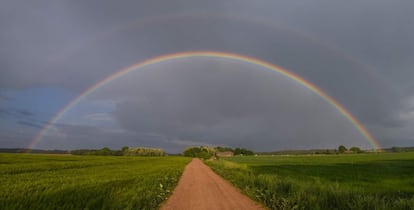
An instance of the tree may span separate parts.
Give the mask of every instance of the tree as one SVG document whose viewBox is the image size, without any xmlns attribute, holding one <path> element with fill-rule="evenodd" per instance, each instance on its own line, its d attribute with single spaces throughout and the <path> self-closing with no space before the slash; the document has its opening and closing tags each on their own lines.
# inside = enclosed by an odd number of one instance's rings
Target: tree
<svg viewBox="0 0 414 210">
<path fill-rule="evenodd" d="M 362 153 L 362 150 L 358 147 L 354 147 L 356 146 L 352 147 L 351 146 L 350 151 L 351 151 L 355 153 Z"/>
<path fill-rule="evenodd" d="M 187 157 L 198 157 L 198 155 L 201 151 L 200 147 L 189 147 L 187 148 L 183 151 L 183 155 Z"/>
<path fill-rule="evenodd" d="M 112 155 L 112 151 L 107 147 L 105 147 L 97 151 L 96 152 L 97 155 L 102 155 L 106 156 L 108 155 Z"/>
<path fill-rule="evenodd" d="M 234 153 L 234 155 L 240 155 L 241 153 L 241 148 L 235 148 Z"/>
<path fill-rule="evenodd" d="M 165 154 L 164 150 L 157 148 L 156 148 L 136 147 L 134 148 L 128 148 L 125 152 L 124 150 L 124 155 L 127 156 L 165 156 Z"/>
<path fill-rule="evenodd" d="M 203 159 L 209 159 L 212 155 L 209 154 L 209 153 L 205 151 L 202 151 L 196 156 Z"/>
<path fill-rule="evenodd" d="M 125 147 L 122 147 L 121 151 L 123 151 L 123 152 L 128 150 L 130 148 L 127 146 L 123 146 Z"/>
<path fill-rule="evenodd" d="M 254 152 L 250 150 L 243 148 L 235 148 L 234 153 L 234 155 L 254 155 Z"/>
<path fill-rule="evenodd" d="M 121 150 L 123 155 L 126 155 L 127 151 L 128 153 L 129 147 L 128 146 L 124 146 L 124 148 L 123 146 Z"/>
<path fill-rule="evenodd" d="M 208 159 L 215 155 L 216 151 L 214 148 L 206 146 L 201 146 L 197 147 L 188 147 L 183 151 L 183 155 L 187 157 L 196 157 L 206 159 Z"/>
<path fill-rule="evenodd" d="M 400 152 L 403 150 L 399 147 L 394 146 L 394 147 L 391 148 L 391 151 L 394 152 Z"/>
<path fill-rule="evenodd" d="M 228 147 L 223 147 L 217 146 L 219 147 L 215 147 L 216 151 L 219 152 L 225 152 L 229 151 L 230 152 L 234 152 L 234 150 L 232 148 Z"/>
<path fill-rule="evenodd" d="M 338 148 L 339 153 L 343 153 L 347 151 L 347 149 L 344 145 L 340 145 Z"/>
</svg>

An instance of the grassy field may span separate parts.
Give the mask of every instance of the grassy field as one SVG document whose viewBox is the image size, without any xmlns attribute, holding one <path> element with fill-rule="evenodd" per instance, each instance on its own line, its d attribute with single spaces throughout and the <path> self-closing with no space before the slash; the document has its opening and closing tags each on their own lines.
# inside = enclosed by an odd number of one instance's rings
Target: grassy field
<svg viewBox="0 0 414 210">
<path fill-rule="evenodd" d="M 0 209 L 157 209 L 160 203 L 164 201 L 176 185 L 185 165 L 192 159 L 181 157 L 104 157 L 92 156 L 48 155 L 6 154 L 0 154 Z"/>
<path fill-rule="evenodd" d="M 414 209 L 414 153 L 394 153 L 372 154 L 344 155 L 298 156 L 283 156 L 233 157 L 215 161 L 207 161 L 208 165 L 215 171 L 238 187 L 246 194 L 265 205 L 271 209 Z"/>
</svg>

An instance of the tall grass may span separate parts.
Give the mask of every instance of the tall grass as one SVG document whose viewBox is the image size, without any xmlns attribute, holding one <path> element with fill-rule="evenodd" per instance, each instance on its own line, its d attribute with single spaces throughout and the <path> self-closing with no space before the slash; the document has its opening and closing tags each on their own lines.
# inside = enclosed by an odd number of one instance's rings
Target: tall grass
<svg viewBox="0 0 414 210">
<path fill-rule="evenodd" d="M 177 183 L 185 165 L 189 162 L 190 158 L 176 157 L 107 157 L 85 156 L 39 155 L 9 154 L 0 154 L 0 209 L 157 209 L 160 203 L 166 199 Z"/>
<path fill-rule="evenodd" d="M 340 155 L 326 156 L 295 156 L 285 157 L 281 156 L 251 157 L 235 157 L 224 160 L 206 162 L 211 167 L 219 174 L 242 190 L 247 195 L 263 204 L 271 209 L 399 209 L 414 209 L 414 152 L 401 154 Z"/>
</svg>

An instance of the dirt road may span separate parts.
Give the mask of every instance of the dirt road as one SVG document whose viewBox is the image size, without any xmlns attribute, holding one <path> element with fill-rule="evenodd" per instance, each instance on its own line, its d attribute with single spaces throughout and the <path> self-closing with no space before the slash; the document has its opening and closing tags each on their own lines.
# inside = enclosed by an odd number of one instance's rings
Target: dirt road
<svg viewBox="0 0 414 210">
<path fill-rule="evenodd" d="M 218 210 L 226 209 L 233 210 L 240 210 L 244 209 L 248 210 L 263 209 L 264 208 L 255 203 L 249 198 L 239 192 L 239 190 L 234 187 L 228 182 L 223 179 L 216 174 L 207 166 L 201 161 L 197 159 L 193 159 L 186 167 L 182 176 L 177 186 L 172 195 L 161 208 L 161 210 L 168 210 L 172 209 L 181 210 L 213 210 L 211 209 Z"/>
</svg>

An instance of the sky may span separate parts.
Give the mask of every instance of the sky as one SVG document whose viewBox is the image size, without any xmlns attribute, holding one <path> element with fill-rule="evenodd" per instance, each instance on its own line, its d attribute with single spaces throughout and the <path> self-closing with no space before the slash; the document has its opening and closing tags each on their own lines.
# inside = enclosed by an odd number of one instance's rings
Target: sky
<svg viewBox="0 0 414 210">
<path fill-rule="evenodd" d="M 137 69 L 124 76 L 111 80 L 76 103 L 55 121 L 51 122 L 52 118 L 74 99 L 90 87 L 119 71 L 133 65 L 159 56 L 192 51 L 222 52 L 251 57 L 283 68 L 313 84 L 344 107 L 363 125 L 382 147 L 401 146 L 414 146 L 414 41 L 413 2 L 376 0 L 334 2 L 321 0 L 285 1 L 214 0 L 210 1 L 179 0 L 169 1 L 41 1 L 31 2 L 6 0 L 1 3 L 0 14 L 0 148 L 24 148 L 30 146 L 39 149 L 120 148 L 124 146 L 160 147 L 169 152 L 180 152 L 186 147 L 194 145 L 245 147 L 258 151 L 270 151 L 290 149 L 336 148 L 340 145 L 361 147 L 370 150 L 373 146 L 346 117 L 321 96 L 289 78 L 262 66 L 234 59 L 213 57 L 196 57 L 167 60 Z M 34 140 L 44 126 L 48 127 L 33 145 Z"/>
</svg>

